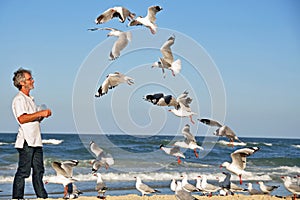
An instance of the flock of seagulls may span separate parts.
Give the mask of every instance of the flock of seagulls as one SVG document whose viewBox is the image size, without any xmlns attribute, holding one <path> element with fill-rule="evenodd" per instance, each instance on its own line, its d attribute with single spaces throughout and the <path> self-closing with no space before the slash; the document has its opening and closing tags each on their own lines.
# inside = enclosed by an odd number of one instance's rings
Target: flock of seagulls
<svg viewBox="0 0 300 200">
<path fill-rule="evenodd" d="M 250 194 L 269 194 L 279 187 L 266 185 L 261 181 L 258 182 L 260 190 L 254 189 L 251 183 L 247 183 L 248 189 L 240 187 L 230 181 L 232 174 L 238 176 L 242 185 L 242 176 L 246 171 L 246 158 L 259 150 L 259 147 L 248 147 L 239 149 L 231 153 L 231 163 L 227 162 L 222 163 L 219 167 L 225 167 L 228 172 L 223 172 L 225 179 L 219 179 L 219 184 L 215 185 L 208 182 L 206 175 L 196 176 L 196 185 L 189 184 L 187 175 L 183 175 L 181 180 L 171 180 L 170 188 L 174 193 L 175 197 L 179 200 L 192 200 L 197 199 L 191 194 L 194 192 L 201 192 L 210 196 L 214 193 L 219 191 L 221 195 L 229 195 L 238 192 L 247 192 Z M 106 23 L 117 17 L 122 24 L 127 20 L 129 21 L 128 26 L 136 26 L 141 25 L 149 29 L 152 34 L 156 34 L 157 30 L 156 19 L 156 14 L 164 9 L 156 5 L 148 8 L 147 15 L 143 17 L 141 16 L 136 17 L 136 14 L 124 7 L 113 7 L 106 10 L 94 20 L 97 25 Z M 198 115 L 191 108 L 192 99 L 189 95 L 188 91 L 185 91 L 177 97 L 161 93 L 149 94 L 145 95 L 144 100 L 149 102 L 156 106 L 167 107 L 174 107 L 168 110 L 178 117 L 188 117 L 191 123 L 195 124 L 191 116 Z M 56 177 L 51 177 L 44 182 L 51 183 L 62 184 L 64 188 L 64 198 L 78 197 L 81 193 L 74 183 L 79 180 L 73 177 L 73 168 L 78 165 L 79 160 L 70 160 L 61 162 L 55 161 L 51 164 L 56 173 Z M 99 171 L 101 167 L 108 169 L 114 162 L 113 156 L 102 149 L 95 142 L 90 141 L 90 151 L 94 154 L 95 159 L 91 161 L 91 175 L 96 176 L 97 178 L 95 189 L 98 193 L 97 197 L 101 199 L 105 199 L 105 193 L 108 189 Z M 159 148 L 169 155 L 177 158 L 177 163 L 181 164 L 181 159 L 185 159 L 185 155 L 180 148 L 193 149 L 196 158 L 200 157 L 197 151 L 205 150 L 198 145 L 194 135 L 190 132 L 190 125 L 186 124 L 182 130 L 184 140 L 175 142 L 171 148 L 161 144 Z M 153 63 L 152 68 L 162 68 L 163 78 L 166 76 L 165 70 L 170 70 L 173 76 L 181 72 L 181 59 L 174 60 L 171 48 L 175 41 L 175 36 L 171 35 L 160 48 L 162 55 L 157 62 Z M 120 57 L 122 51 L 132 39 L 131 33 L 112 28 L 106 27 L 104 28 L 92 28 L 87 30 L 92 31 L 104 30 L 109 31 L 107 37 L 114 36 L 118 38 L 113 45 L 108 57 L 112 61 Z M 115 72 L 108 74 L 95 95 L 95 97 L 100 97 L 108 93 L 108 89 L 112 89 L 122 83 L 126 83 L 130 85 L 134 84 L 134 79 L 119 72 Z M 208 126 L 217 127 L 213 134 L 217 136 L 227 137 L 229 139 L 232 147 L 235 140 L 241 142 L 232 129 L 224 125 L 213 119 L 201 118 L 199 122 Z M 141 178 L 137 176 L 135 186 L 142 196 L 154 193 L 161 192 L 142 182 Z M 299 181 L 299 177 L 297 177 L 298 182 L 296 183 L 289 177 L 282 177 L 285 187 L 295 195 L 300 195 Z"/>
</svg>

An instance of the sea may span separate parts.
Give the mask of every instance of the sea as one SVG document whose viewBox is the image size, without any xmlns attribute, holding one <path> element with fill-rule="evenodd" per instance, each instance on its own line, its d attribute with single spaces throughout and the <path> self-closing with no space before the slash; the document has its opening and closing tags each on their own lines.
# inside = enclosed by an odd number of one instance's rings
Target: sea
<svg viewBox="0 0 300 200">
<path fill-rule="evenodd" d="M 178 165 L 177 158 L 166 154 L 160 149 L 160 145 L 163 144 L 168 147 L 172 147 L 173 143 L 178 140 L 183 140 L 183 137 L 166 135 L 145 136 L 120 134 L 102 135 L 104 134 L 86 134 L 82 135 L 74 134 L 59 134 L 42 134 L 43 142 L 45 171 L 44 179 L 57 175 L 50 164 L 54 161 L 78 160 L 79 164 L 74 168 L 73 175 L 78 181 L 75 183 L 78 189 L 82 191 L 84 196 L 96 196 L 97 192 L 95 191 L 96 177 L 92 175 L 91 170 L 92 169 L 91 162 L 95 157 L 89 149 L 89 142 L 93 141 L 113 156 L 115 163 L 107 169 L 101 167 L 98 171 L 102 176 L 108 188 L 106 195 L 113 195 L 140 194 L 135 188 L 135 176 L 140 176 L 143 182 L 158 190 L 163 194 L 175 194 L 170 189 L 170 183 L 173 178 L 180 180 L 182 175 L 187 174 L 190 184 L 196 184 L 195 180 L 197 176 L 206 175 L 209 183 L 218 184 L 218 179 L 224 178 L 222 172 L 227 170 L 219 167 L 224 161 L 231 161 L 230 154 L 236 150 L 245 147 L 252 147 L 256 146 L 261 149 L 247 158 L 247 165 L 246 169 L 247 173 L 243 178 L 243 183 L 240 187 L 247 188 L 246 184 L 250 182 L 253 184 L 254 188 L 258 189 L 257 181 L 263 181 L 269 185 L 280 185 L 278 189 L 272 192 L 272 195 L 284 196 L 291 195 L 285 188 L 280 178 L 282 176 L 289 176 L 294 177 L 300 174 L 300 139 L 264 138 L 239 138 L 244 142 L 238 143 L 234 143 L 234 146 L 229 146 L 226 138 L 213 136 L 211 137 L 196 137 L 197 143 L 205 148 L 199 152 L 199 158 L 196 157 L 193 150 L 187 149 L 181 149 L 187 157 Z M 18 154 L 14 146 L 16 134 L 8 133 L 0 133 L 0 199 L 10 199 L 11 195 L 13 178 L 16 171 L 18 159 Z M 50 183 L 45 185 L 50 198 L 58 198 L 63 196 L 63 185 Z M 36 198 L 30 178 L 26 179 L 25 194 L 25 198 Z M 236 175 L 232 175 L 231 180 L 235 183 L 239 184 L 239 180 Z M 247 191 L 243 194 L 248 195 Z"/>
</svg>

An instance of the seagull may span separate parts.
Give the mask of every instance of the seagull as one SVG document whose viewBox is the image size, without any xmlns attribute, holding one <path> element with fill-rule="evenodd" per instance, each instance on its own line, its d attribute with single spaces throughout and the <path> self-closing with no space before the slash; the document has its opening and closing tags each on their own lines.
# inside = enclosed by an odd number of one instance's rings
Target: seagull
<svg viewBox="0 0 300 200">
<path fill-rule="evenodd" d="M 185 191 L 190 192 L 198 192 L 200 191 L 197 187 L 193 185 L 188 182 L 188 178 L 187 175 L 183 175 L 180 177 L 183 177 L 182 182 L 182 187 Z"/>
<path fill-rule="evenodd" d="M 127 46 L 128 42 L 130 42 L 132 37 L 131 34 L 131 32 L 124 32 L 114 28 L 90 28 L 92 29 L 87 29 L 91 31 L 102 30 L 110 30 L 110 31 L 107 36 L 109 37 L 112 36 L 118 37 L 118 38 L 115 42 L 110 53 L 109 58 L 110 60 L 114 60 L 116 59 L 120 56 L 120 52 Z"/>
<path fill-rule="evenodd" d="M 287 190 L 293 194 L 294 194 L 294 199 L 296 199 L 297 195 L 300 195 L 300 186 L 296 183 L 292 183 L 292 181 L 291 177 L 287 176 L 283 176 L 280 178 L 284 181 L 284 185 Z"/>
<path fill-rule="evenodd" d="M 188 124 L 187 123 L 183 129 L 182 128 L 182 133 L 185 138 L 185 140 L 183 141 L 178 141 L 173 144 L 176 146 L 180 146 L 178 147 L 186 148 L 194 150 L 194 153 L 197 159 L 199 156 L 197 152 L 197 149 L 202 150 L 204 150 L 203 147 L 202 147 L 198 145 L 197 144 L 195 137 L 190 131 L 190 125 Z"/>
<path fill-rule="evenodd" d="M 202 178 L 201 185 L 202 190 L 209 193 L 209 197 L 211 197 L 213 192 L 216 192 L 221 189 L 219 186 L 216 186 L 212 184 L 208 183 L 207 184 L 207 179 L 206 175 L 203 175 L 199 177 Z"/>
<path fill-rule="evenodd" d="M 234 140 L 241 142 L 240 140 L 232 130 L 228 126 L 220 124 L 219 122 L 214 120 L 208 119 L 202 118 L 204 119 L 197 119 L 201 122 L 205 124 L 211 126 L 215 126 L 219 128 L 214 132 L 214 135 L 219 136 L 224 136 L 230 139 L 230 144 L 231 142 L 233 147 L 233 144 Z"/>
<path fill-rule="evenodd" d="M 100 173 L 93 173 L 93 176 L 96 176 L 97 178 L 96 186 L 95 189 L 98 193 L 97 198 L 104 199 L 105 199 L 105 193 L 108 188 L 107 188 L 105 183 L 104 182 Z"/>
<path fill-rule="evenodd" d="M 274 190 L 278 188 L 280 186 L 273 186 L 265 185 L 263 181 L 260 181 L 256 183 L 260 184 L 259 185 L 261 191 L 265 193 L 263 194 L 269 194 Z"/>
<path fill-rule="evenodd" d="M 229 186 L 230 190 L 228 190 L 232 193 L 231 194 L 234 192 L 244 192 L 248 190 L 246 189 L 245 189 L 241 187 L 240 187 L 234 183 L 230 181 L 230 188 Z M 226 184 L 227 186 L 226 178 L 230 180 L 231 176 L 231 174 L 227 172 L 221 172 L 225 175 L 226 175 L 225 179 L 224 180 L 220 179 L 217 176 L 218 181 L 219 179 L 220 187 L 225 188 Z M 224 184 L 225 181 L 225 186 Z M 227 191 L 226 194 L 227 196 Z M 221 194 L 221 191 L 220 192 Z"/>
<path fill-rule="evenodd" d="M 104 165 L 107 170 L 109 167 L 109 166 L 114 164 L 114 160 L 111 154 L 104 152 L 104 150 L 99 147 L 94 141 L 91 141 L 90 144 L 90 150 L 95 154 L 96 158 L 96 159 L 92 161 L 92 171 L 93 173 L 97 172 L 100 167 Z"/>
<path fill-rule="evenodd" d="M 224 167 L 229 171 L 239 176 L 240 182 L 241 185 L 242 183 L 242 174 L 246 172 L 244 170 L 246 167 L 246 158 L 254 153 L 259 150 L 259 147 L 249 147 L 247 148 L 238 149 L 232 153 L 231 154 L 232 163 L 226 162 L 222 163 L 220 167 Z"/>
<path fill-rule="evenodd" d="M 170 189 L 174 192 L 175 192 L 177 185 L 177 183 L 175 179 L 173 178 L 170 184 Z"/>
<path fill-rule="evenodd" d="M 162 143 L 160 146 L 160 150 L 161 149 L 167 154 L 177 157 L 177 161 L 179 165 L 181 162 L 180 157 L 183 158 L 185 158 L 184 154 L 180 151 L 180 148 L 176 146 L 171 148 L 165 147 Z"/>
<path fill-rule="evenodd" d="M 163 76 L 165 79 L 166 74 L 165 73 L 165 69 L 167 69 L 171 70 L 173 76 L 174 76 L 179 73 L 180 73 L 181 69 L 181 60 L 179 59 L 178 58 L 175 62 L 174 59 L 173 54 L 171 50 L 171 46 L 174 44 L 175 40 L 175 36 L 171 36 L 162 46 L 160 49 L 161 52 L 163 56 L 163 58 L 159 58 L 159 61 L 153 63 L 152 68 L 157 67 L 162 69 Z"/>
<path fill-rule="evenodd" d="M 123 74 L 119 72 L 114 72 L 116 73 L 109 74 L 100 87 L 99 87 L 98 92 L 99 93 L 95 94 L 95 97 L 99 97 L 105 94 L 107 94 L 109 88 L 110 89 L 111 89 L 117 86 L 122 83 L 128 83 L 126 84 L 130 85 L 134 84 L 134 79 L 133 79 L 130 77 L 126 76 Z"/>
<path fill-rule="evenodd" d="M 231 190 L 231 184 L 230 177 L 231 179 L 231 174 L 227 172 L 221 172 L 225 175 L 226 175 L 225 179 L 222 181 L 219 180 L 219 186 L 221 187 L 220 194 L 224 196 L 226 195 L 226 196 L 228 195 L 228 191 L 231 193 L 229 194 L 233 194 L 233 192 Z"/>
<path fill-rule="evenodd" d="M 118 17 L 120 22 L 124 23 L 127 18 L 130 21 L 135 18 L 135 14 L 129 11 L 127 8 L 118 6 L 119 7 L 116 7 L 110 8 L 105 11 L 95 19 L 95 23 L 97 24 L 101 24 L 105 23 L 109 21 L 115 17 Z"/>
<path fill-rule="evenodd" d="M 257 190 L 253 188 L 252 183 L 247 183 L 246 185 L 249 187 L 247 189 L 250 195 L 260 195 L 264 194 L 264 192 Z"/>
<path fill-rule="evenodd" d="M 162 93 L 157 93 L 153 94 L 149 94 L 142 98 L 146 101 L 147 101 L 151 102 L 153 105 L 162 106 L 174 106 L 176 109 L 179 105 L 179 104 L 176 99 L 176 98 L 171 95 L 166 95 L 166 96 Z"/>
<path fill-rule="evenodd" d="M 176 116 L 181 117 L 189 117 L 192 124 L 196 124 L 195 123 L 192 118 L 192 115 L 196 115 L 197 113 L 192 112 L 190 107 L 189 105 L 192 101 L 192 100 L 189 96 L 188 98 L 188 93 L 189 92 L 185 91 L 176 99 L 179 105 L 177 108 L 170 109 L 169 111 L 176 115 Z"/>
<path fill-rule="evenodd" d="M 142 197 L 143 196 L 146 194 L 157 193 L 155 192 L 159 193 L 161 192 L 157 190 L 152 188 L 147 185 L 143 183 L 140 177 L 135 177 L 136 179 L 136 189 L 142 193 Z"/>
<path fill-rule="evenodd" d="M 183 189 L 182 182 L 178 181 L 177 180 L 177 185 L 175 191 L 175 196 L 177 200 L 197 200 L 197 198 L 193 197 L 190 192 L 187 192 L 187 191 Z"/>
<path fill-rule="evenodd" d="M 64 188 L 64 198 L 67 197 L 68 193 L 70 195 L 72 192 L 73 191 L 69 189 L 68 186 L 73 186 L 70 184 L 78 180 L 72 177 L 73 175 L 73 167 L 77 166 L 79 162 L 78 160 L 66 160 L 68 161 L 58 162 L 56 161 L 52 162 L 52 166 L 54 170 L 55 170 L 57 175 L 55 177 L 51 177 L 45 181 L 45 185 L 46 184 L 50 183 L 63 184 Z"/>
<path fill-rule="evenodd" d="M 130 26 L 142 25 L 150 29 L 151 33 L 154 34 L 156 33 L 157 25 L 155 24 L 156 18 L 156 13 L 162 10 L 163 8 L 159 6 L 150 6 L 148 9 L 147 16 L 145 17 L 140 16 L 135 19 L 134 19 L 127 25 Z"/>
</svg>

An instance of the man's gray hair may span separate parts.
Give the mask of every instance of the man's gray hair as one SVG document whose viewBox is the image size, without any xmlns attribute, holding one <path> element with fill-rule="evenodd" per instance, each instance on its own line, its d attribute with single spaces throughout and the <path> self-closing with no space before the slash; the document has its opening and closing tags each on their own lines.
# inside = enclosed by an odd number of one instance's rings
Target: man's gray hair
<svg viewBox="0 0 300 200">
<path fill-rule="evenodd" d="M 18 70 L 14 72 L 13 82 L 14 86 L 18 88 L 19 91 L 22 87 L 22 84 L 21 86 L 20 82 L 25 81 L 26 81 L 25 77 L 25 73 L 27 73 L 31 75 L 31 71 L 26 69 L 20 68 Z"/>
</svg>

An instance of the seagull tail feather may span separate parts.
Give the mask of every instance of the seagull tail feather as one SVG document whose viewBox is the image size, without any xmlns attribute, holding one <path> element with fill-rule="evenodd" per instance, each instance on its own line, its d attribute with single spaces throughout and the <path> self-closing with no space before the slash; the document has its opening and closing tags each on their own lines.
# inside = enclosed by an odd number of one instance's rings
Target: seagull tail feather
<svg viewBox="0 0 300 200">
<path fill-rule="evenodd" d="M 172 63 L 171 68 L 174 73 L 175 74 L 176 74 L 180 73 L 181 69 L 181 61 L 182 60 L 178 59 Z"/>
</svg>

